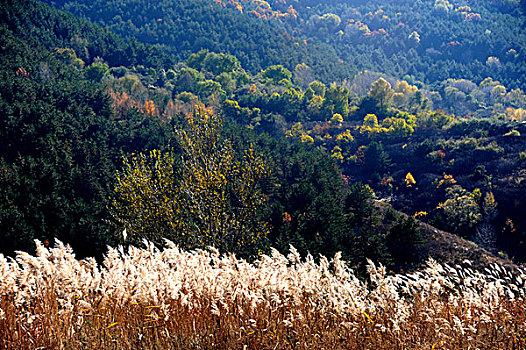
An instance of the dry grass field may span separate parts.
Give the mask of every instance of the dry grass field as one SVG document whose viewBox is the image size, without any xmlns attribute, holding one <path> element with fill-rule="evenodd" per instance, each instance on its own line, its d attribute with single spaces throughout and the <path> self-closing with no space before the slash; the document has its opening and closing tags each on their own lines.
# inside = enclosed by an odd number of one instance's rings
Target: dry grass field
<svg viewBox="0 0 526 350">
<path fill-rule="evenodd" d="M 366 283 L 358 280 L 337 255 L 333 260 L 322 258 L 318 263 L 311 257 L 302 258 L 293 250 L 288 257 L 275 251 L 252 264 L 231 256 L 221 256 L 215 250 L 186 252 L 172 245 L 161 251 L 149 244 L 148 249 L 128 248 L 110 249 L 102 266 L 91 260 L 77 260 L 70 248 L 61 244 L 49 249 L 37 242 L 37 257 L 20 252 L 14 261 L 0 256 L 0 348 L 7 349 L 361 349 L 522 349 L 526 347 L 525 277 L 511 273 L 496 265 L 489 266 L 484 273 L 474 271 L 466 261 L 465 266 L 449 266 L 430 261 L 424 270 L 407 275 L 387 275 L 382 267 L 370 263 L 370 280 Z"/>
</svg>

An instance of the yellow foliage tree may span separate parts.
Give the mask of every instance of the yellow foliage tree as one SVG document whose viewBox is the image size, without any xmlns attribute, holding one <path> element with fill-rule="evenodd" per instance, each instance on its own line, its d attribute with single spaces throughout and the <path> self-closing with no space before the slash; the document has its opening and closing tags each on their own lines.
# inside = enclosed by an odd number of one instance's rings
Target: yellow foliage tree
<svg viewBox="0 0 526 350">
<path fill-rule="evenodd" d="M 414 131 L 413 127 L 407 123 L 405 119 L 401 118 L 392 117 L 388 117 L 382 122 L 383 128 L 387 129 L 385 133 L 390 137 L 395 138 L 406 138 L 412 135 Z"/>
<path fill-rule="evenodd" d="M 521 122 L 522 121 L 526 121 L 526 110 L 525 110 L 521 108 L 513 109 L 515 108 L 508 107 L 505 112 L 508 119 Z"/>
<path fill-rule="evenodd" d="M 363 123 L 359 130 L 360 134 L 366 134 L 370 139 L 375 139 L 381 135 L 388 133 L 388 129 L 378 124 L 378 117 L 374 114 L 367 114 L 364 118 Z"/>
<path fill-rule="evenodd" d="M 348 129 L 347 129 L 342 133 L 337 135 L 336 138 L 337 143 L 342 144 L 348 144 L 354 141 L 354 137 L 352 135 L 350 130 Z"/>
<path fill-rule="evenodd" d="M 342 149 L 337 145 L 333 148 L 331 156 L 336 159 L 341 163 L 345 162 L 344 161 L 344 157 L 342 153 Z"/>
<path fill-rule="evenodd" d="M 403 107 L 407 106 L 410 100 L 415 94 L 418 90 L 417 86 L 413 86 L 406 82 L 407 81 L 401 80 L 403 81 L 397 81 L 393 96 L 393 103 L 398 107 Z"/>
<path fill-rule="evenodd" d="M 309 135 L 308 135 L 300 121 L 291 126 L 291 129 L 286 132 L 286 137 L 291 138 L 298 140 L 299 140 L 303 143 L 312 144 L 314 143 L 314 139 Z"/>
<path fill-rule="evenodd" d="M 212 245 L 222 251 L 229 251 L 248 256 L 256 255 L 264 247 L 268 228 L 259 217 L 258 213 L 266 198 L 260 188 L 261 182 L 269 175 L 270 171 L 262 156 L 255 153 L 251 147 L 245 151 L 243 157 L 236 158 L 236 152 L 231 143 L 221 137 L 222 119 L 210 111 L 200 107 L 188 119 L 186 128 L 177 131 L 179 144 L 182 154 L 178 160 L 172 151 L 165 153 L 155 150 L 146 155 L 140 154 L 124 160 L 124 169 L 118 173 L 114 199 L 110 208 L 110 212 L 115 220 L 126 229 L 131 241 L 135 243 L 144 238 L 159 243 L 165 238 L 172 240 L 184 248 L 201 248 Z"/>
<path fill-rule="evenodd" d="M 372 114 L 367 114 L 364 118 L 363 123 L 360 129 L 360 133 L 365 133 L 365 132 L 370 130 L 371 129 L 376 128 L 379 126 L 378 123 L 378 119 L 376 115 Z"/>
<path fill-rule="evenodd" d="M 405 178 L 405 183 L 407 187 L 411 187 L 416 184 L 416 182 L 413 176 L 410 172 L 408 172 Z"/>
<path fill-rule="evenodd" d="M 394 93 L 389 82 L 382 78 L 378 79 L 378 80 L 371 84 L 371 87 L 369 91 L 368 96 L 376 100 L 378 107 L 383 108 L 388 107 L 393 97 Z"/>
<path fill-rule="evenodd" d="M 336 114 L 333 115 L 329 121 L 329 125 L 332 127 L 341 128 L 342 124 L 344 120 L 341 114 L 336 113 Z"/>
<path fill-rule="evenodd" d="M 440 203 L 437 208 L 443 211 L 452 230 L 456 232 L 460 232 L 473 227 L 482 220 L 482 216 L 479 205 L 478 205 L 476 200 L 478 194 L 468 192 L 459 185 L 455 185 L 446 189 L 446 195 L 448 199 L 444 202 Z"/>
</svg>

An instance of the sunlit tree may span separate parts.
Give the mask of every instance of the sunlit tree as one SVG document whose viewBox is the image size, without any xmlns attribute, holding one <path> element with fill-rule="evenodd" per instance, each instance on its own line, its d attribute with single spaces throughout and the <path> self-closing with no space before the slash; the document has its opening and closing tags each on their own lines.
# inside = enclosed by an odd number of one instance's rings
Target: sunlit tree
<svg viewBox="0 0 526 350">
<path fill-rule="evenodd" d="M 476 199 L 478 195 L 474 190 L 471 194 L 459 185 L 455 185 L 446 189 L 447 200 L 438 205 L 438 209 L 442 210 L 447 219 L 447 223 L 454 232 L 458 233 L 462 233 L 472 228 L 482 220 L 482 215 Z"/>
<path fill-rule="evenodd" d="M 258 213 L 266 198 L 260 187 L 262 180 L 268 176 L 270 170 L 263 158 L 251 149 L 246 150 L 242 157 L 236 157 L 236 152 L 231 143 L 222 138 L 222 120 L 219 116 L 201 107 L 188 118 L 186 128 L 177 131 L 181 156 L 177 157 L 173 151 L 165 153 L 155 150 L 147 154 L 140 154 L 125 159 L 123 169 L 117 175 L 114 198 L 110 210 L 113 217 L 122 227 L 126 228 L 131 241 L 137 243 L 144 238 L 160 243 L 163 238 L 168 238 L 186 248 L 214 246 L 223 251 L 232 251 L 247 256 L 258 254 L 258 250 L 263 249 L 268 227 L 260 219 Z"/>
<path fill-rule="evenodd" d="M 273 65 L 261 72 L 261 75 L 265 78 L 272 80 L 274 83 L 278 83 L 280 81 L 284 79 L 289 80 L 292 78 L 292 73 L 286 68 L 281 65 Z"/>
<path fill-rule="evenodd" d="M 377 106 L 381 109 L 388 107 L 392 99 L 395 91 L 391 88 L 391 84 L 384 79 L 380 78 L 371 85 L 368 96 L 372 98 L 377 101 Z"/>
</svg>

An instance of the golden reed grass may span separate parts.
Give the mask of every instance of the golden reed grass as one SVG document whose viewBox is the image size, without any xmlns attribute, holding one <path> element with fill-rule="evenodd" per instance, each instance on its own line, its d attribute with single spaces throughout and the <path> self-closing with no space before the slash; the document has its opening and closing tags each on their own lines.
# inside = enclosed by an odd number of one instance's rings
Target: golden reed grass
<svg viewBox="0 0 526 350">
<path fill-rule="evenodd" d="M 388 349 L 523 349 L 526 345 L 525 277 L 511 273 L 494 264 L 483 273 L 472 270 L 469 266 L 443 266 L 431 260 L 423 271 L 404 275 L 386 275 L 384 268 L 369 264 L 370 281 L 365 283 L 357 279 L 337 254 L 332 261 L 321 258 L 318 264 L 310 255 L 302 260 L 294 248 L 287 257 L 275 251 L 252 264 L 231 256 L 222 256 L 214 249 L 191 252 L 182 251 L 169 242 L 167 249 L 159 250 L 150 244 L 146 248 L 110 249 L 102 266 L 91 259 L 77 260 L 70 247 L 60 244 L 49 250 L 37 241 L 37 257 L 20 252 L 15 259 L 0 258 L 0 348 L 5 349 Z"/>
</svg>

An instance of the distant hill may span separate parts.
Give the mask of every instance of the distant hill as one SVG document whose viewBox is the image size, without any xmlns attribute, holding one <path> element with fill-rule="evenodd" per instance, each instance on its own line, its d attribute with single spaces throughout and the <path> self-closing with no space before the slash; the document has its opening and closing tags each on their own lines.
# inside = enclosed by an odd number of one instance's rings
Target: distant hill
<svg viewBox="0 0 526 350">
<path fill-rule="evenodd" d="M 229 53 L 237 56 L 245 67 L 253 72 L 274 64 L 283 64 L 290 69 L 303 62 L 310 66 L 318 77 L 326 82 L 347 80 L 355 73 L 366 69 L 384 73 L 413 83 L 418 81 L 435 85 L 450 78 L 471 80 L 478 83 L 489 76 L 510 88 L 526 88 L 526 30 L 524 10 L 517 0 L 464 2 L 441 0 L 384 2 L 380 1 L 318 1 L 279 0 L 263 1 L 185 0 L 181 1 L 165 0 L 152 3 L 144 0 L 113 1 L 103 0 L 92 1 L 46 0 L 51 4 L 101 24 L 115 32 L 144 42 L 162 44 L 169 52 L 177 54 L 180 59 L 201 49 Z"/>
<path fill-rule="evenodd" d="M 182 61 L 192 53 L 204 49 L 216 52 L 223 52 L 235 55 L 246 69 L 253 73 L 275 64 L 282 64 L 293 70 L 297 64 L 305 63 L 314 69 L 317 75 L 329 81 L 345 79 L 353 74 L 352 66 L 341 64 L 334 47 L 317 40 L 309 43 L 294 37 L 293 29 L 279 20 L 263 21 L 253 16 L 246 15 L 232 8 L 226 8 L 208 0 L 165 0 L 152 2 L 144 0 L 120 1 L 105 0 L 87 1 L 64 1 L 45 1 L 61 9 L 66 10 L 80 17 L 88 19 L 109 29 L 127 38 L 135 38 L 142 42 L 163 45 L 166 51 Z"/>
<path fill-rule="evenodd" d="M 486 0 L 478 1 L 435 0 L 415 1 L 340 1 L 322 1 L 318 0 L 302 1 L 285 1 L 271 0 L 272 7 L 282 9 L 292 6 L 297 14 L 296 28 L 304 35 L 329 42 L 344 61 L 348 62 L 359 70 L 366 69 L 379 71 L 399 77 L 411 75 L 418 80 L 430 83 L 440 82 L 449 78 L 464 78 L 479 82 L 489 76 L 512 88 L 525 87 L 524 78 L 526 71 L 526 19 L 524 2 L 511 0 L 495 1 Z M 246 3 L 254 3 L 249 1 L 240 1 Z"/>
<path fill-rule="evenodd" d="M 58 11 L 39 1 L 31 0 L 23 0 L 19 1 L 3 1 L 0 7 L 0 25 L 17 37 L 28 42 L 28 44 L 38 50 L 48 51 L 58 47 L 68 47 L 74 50 L 79 58 L 88 64 L 93 62 L 98 56 L 112 66 L 126 66 L 139 65 L 161 67 L 170 65 L 175 63 L 171 57 L 163 50 L 157 47 L 145 45 L 134 39 L 123 40 L 123 38 L 107 30 L 88 21 L 82 20 L 64 11 Z"/>
</svg>

